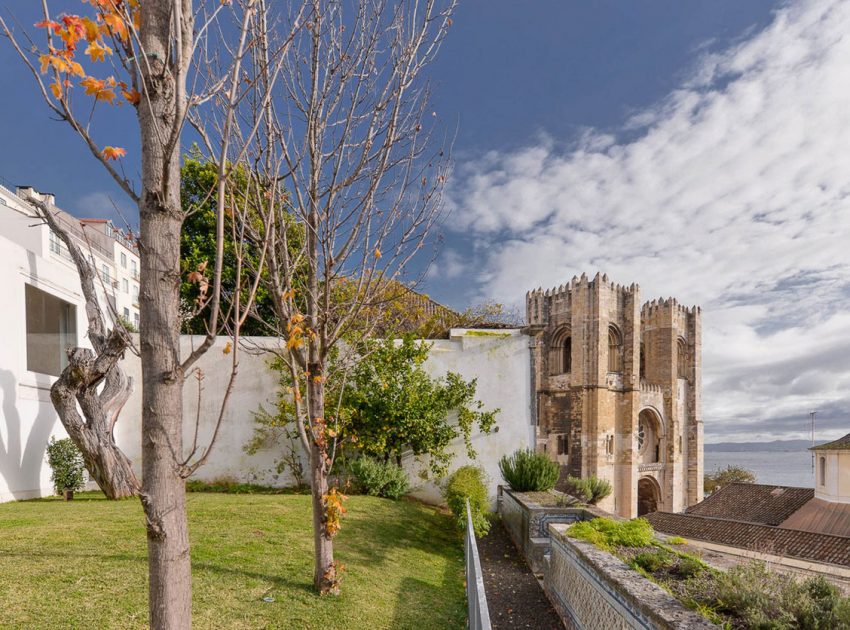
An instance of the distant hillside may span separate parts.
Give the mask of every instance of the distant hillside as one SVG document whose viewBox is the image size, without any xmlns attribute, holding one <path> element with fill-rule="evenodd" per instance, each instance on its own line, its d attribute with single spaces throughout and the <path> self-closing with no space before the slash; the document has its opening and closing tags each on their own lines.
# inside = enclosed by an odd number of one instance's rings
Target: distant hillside
<svg viewBox="0 0 850 630">
<path fill-rule="evenodd" d="M 794 451 L 805 450 L 811 446 L 811 440 L 799 439 L 795 440 L 777 440 L 765 442 L 726 442 L 707 444 L 704 445 L 704 452 L 738 452 L 767 451 L 771 452 Z M 823 444 L 827 440 L 816 440 L 814 444 Z"/>
</svg>

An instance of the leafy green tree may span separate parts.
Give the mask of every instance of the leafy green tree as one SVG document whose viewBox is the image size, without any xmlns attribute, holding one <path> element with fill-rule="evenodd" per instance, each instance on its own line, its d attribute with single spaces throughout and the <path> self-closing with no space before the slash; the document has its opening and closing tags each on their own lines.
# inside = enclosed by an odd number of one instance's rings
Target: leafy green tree
<svg viewBox="0 0 850 630">
<path fill-rule="evenodd" d="M 185 158 L 181 170 L 181 204 L 186 214 L 181 233 L 181 309 L 183 316 L 182 333 L 187 334 L 206 334 L 209 316 L 209 306 L 203 304 L 207 266 L 212 264 L 216 255 L 216 192 L 218 165 L 202 157 L 196 148 Z M 226 311 L 233 296 L 237 282 L 237 268 L 242 270 L 241 286 L 244 297 L 251 288 L 251 277 L 257 273 L 265 274 L 260 265 L 260 252 L 263 236 L 261 229 L 246 229 L 242 222 L 249 220 L 243 216 L 235 224 L 232 212 L 225 215 L 224 251 L 222 274 L 222 306 Z M 256 288 L 252 317 L 247 318 L 241 328 L 242 335 L 264 335 L 275 334 L 277 319 L 274 300 L 269 296 L 267 283 L 261 282 Z M 255 192 L 248 192 L 257 182 L 246 176 L 242 167 L 236 167 L 228 185 L 229 204 L 250 208 L 249 215 L 257 215 L 264 210 L 264 203 Z M 303 232 L 292 221 L 289 232 L 289 244 L 294 251 L 301 247 L 303 242 Z M 258 228 L 262 222 L 257 216 L 253 227 Z M 242 256 L 242 265 L 237 265 L 237 256 Z"/>
<path fill-rule="evenodd" d="M 710 493 L 724 486 L 734 483 L 754 483 L 758 480 L 754 472 L 742 467 L 733 465 L 729 465 L 724 468 L 718 468 L 714 472 L 706 474 L 704 478 L 704 489 L 706 493 Z"/>
<path fill-rule="evenodd" d="M 359 450 L 368 455 L 400 461 L 402 454 L 408 451 L 427 458 L 432 472 L 439 476 L 444 475 L 453 457 L 447 447 L 458 437 L 463 437 L 469 457 L 476 457 L 471 438 L 474 426 L 486 434 L 493 428 L 498 410 L 483 411 L 483 403 L 475 400 L 476 380 L 465 381 L 460 374 L 449 372 L 442 378 L 432 378 L 422 367 L 430 352 L 430 344 L 419 342 L 408 334 L 399 343 L 389 339 L 367 341 L 363 359 L 355 365 L 343 395 L 343 405 L 346 411 L 346 434 Z M 451 417 L 456 414 L 457 422 L 452 422 Z"/>
<path fill-rule="evenodd" d="M 459 374 L 451 372 L 440 378 L 431 377 L 422 367 L 429 354 L 431 344 L 421 342 L 408 335 L 401 340 L 367 340 L 358 350 L 343 354 L 336 352 L 330 362 L 332 374 L 339 376 L 328 381 L 327 398 L 337 403 L 329 407 L 329 416 L 338 428 L 331 437 L 351 456 L 363 455 L 398 463 L 405 451 L 426 458 L 431 472 L 439 477 L 445 474 L 452 459 L 449 447 L 453 440 L 463 437 L 469 457 L 476 457 L 471 438 L 474 427 L 487 434 L 493 427 L 499 410 L 484 411 L 482 402 L 475 400 L 476 380 L 465 381 Z M 262 409 L 255 414 L 255 436 L 245 449 L 250 452 L 271 444 L 287 443 L 287 433 L 296 419 L 292 384 L 285 362 L 275 358 L 270 365 L 280 376 L 280 386 L 275 411 Z"/>
</svg>

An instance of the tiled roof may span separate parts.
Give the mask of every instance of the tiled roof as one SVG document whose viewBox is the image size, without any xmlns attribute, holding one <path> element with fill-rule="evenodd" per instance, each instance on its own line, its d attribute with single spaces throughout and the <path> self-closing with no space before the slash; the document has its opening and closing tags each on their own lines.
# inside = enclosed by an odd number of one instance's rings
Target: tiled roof
<svg viewBox="0 0 850 630">
<path fill-rule="evenodd" d="M 848 434 L 834 441 L 812 447 L 808 450 L 850 450 L 850 432 Z"/>
<path fill-rule="evenodd" d="M 732 483 L 716 491 L 700 503 L 688 508 L 687 513 L 699 516 L 728 519 L 753 523 L 772 525 L 779 525 L 814 497 L 814 490 L 810 488 L 803 488 L 741 483 Z"/>
<path fill-rule="evenodd" d="M 850 537 L 850 504 L 842 503 L 835 503 L 816 498 L 811 500 L 779 525 L 784 528 Z"/>
<path fill-rule="evenodd" d="M 677 514 L 661 512 L 655 512 L 645 516 L 656 530 L 668 534 L 779 556 L 784 556 L 846 566 L 850 566 L 850 537 L 836 536 L 724 519 L 703 517 L 690 514 Z"/>
</svg>

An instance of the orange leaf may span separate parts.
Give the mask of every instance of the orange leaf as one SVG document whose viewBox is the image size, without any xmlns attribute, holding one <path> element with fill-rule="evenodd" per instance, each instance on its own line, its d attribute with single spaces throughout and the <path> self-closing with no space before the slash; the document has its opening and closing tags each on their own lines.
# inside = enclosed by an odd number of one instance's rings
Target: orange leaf
<svg viewBox="0 0 850 630">
<path fill-rule="evenodd" d="M 137 90 L 133 89 L 131 90 L 123 90 L 122 94 L 129 103 L 133 105 L 137 105 L 140 101 L 140 94 Z"/>
<path fill-rule="evenodd" d="M 126 150 L 122 148 L 118 147 L 106 146 L 102 151 L 102 156 L 107 160 L 116 160 L 126 155 Z"/>
<path fill-rule="evenodd" d="M 375 250 L 375 257 L 379 259 L 382 257 L 382 254 L 380 249 L 376 247 Z"/>
<path fill-rule="evenodd" d="M 105 55 L 111 55 L 113 51 L 109 46 L 102 46 L 96 41 L 92 41 L 88 46 L 84 54 L 89 54 L 93 62 L 101 61 L 105 61 Z"/>
<path fill-rule="evenodd" d="M 50 89 L 56 99 L 61 99 L 62 93 L 62 86 L 58 83 L 54 83 L 50 85 Z"/>
</svg>

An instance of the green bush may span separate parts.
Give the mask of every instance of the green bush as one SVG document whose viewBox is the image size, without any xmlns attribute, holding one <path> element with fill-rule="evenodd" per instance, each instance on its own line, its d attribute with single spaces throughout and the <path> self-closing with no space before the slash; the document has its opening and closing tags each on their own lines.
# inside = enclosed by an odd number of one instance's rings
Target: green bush
<svg viewBox="0 0 850 630">
<path fill-rule="evenodd" d="M 501 458 L 499 465 L 502 476 L 512 489 L 518 492 L 539 491 L 547 491 L 553 489 L 560 475 L 560 467 L 558 463 L 553 461 L 544 453 L 537 453 L 530 449 L 521 449 L 509 456 L 505 455 Z"/>
<path fill-rule="evenodd" d="M 601 548 L 609 550 L 614 547 L 620 546 L 625 547 L 642 547 L 649 546 L 653 540 L 654 532 L 649 522 L 641 518 L 628 521 L 619 521 L 607 518 L 596 518 L 589 521 L 581 521 L 570 527 L 567 531 L 570 536 L 590 542 Z"/>
<path fill-rule="evenodd" d="M 56 493 L 61 495 L 65 490 L 78 491 L 84 486 L 84 462 L 81 454 L 71 439 L 67 438 L 57 440 L 52 436 L 47 448 L 47 458 L 52 471 L 51 479 Z"/>
<path fill-rule="evenodd" d="M 612 490 L 612 485 L 606 480 L 593 476 L 585 478 L 578 478 L 570 476 L 566 479 L 565 490 L 568 494 L 572 495 L 581 500 L 594 505 L 611 494 Z"/>
<path fill-rule="evenodd" d="M 350 465 L 350 469 L 363 489 L 368 495 L 383 497 L 396 500 L 406 494 L 410 488 L 409 479 L 403 468 L 392 462 L 379 460 L 364 456 L 353 461 Z"/>
<path fill-rule="evenodd" d="M 842 597 L 838 589 L 821 576 L 799 580 L 790 575 L 770 570 L 763 562 L 755 561 L 731 568 L 728 572 L 705 572 L 686 583 L 688 600 L 698 605 L 709 607 L 721 615 L 738 621 L 740 627 L 786 630 L 798 629 L 811 630 L 850 628 L 850 598 Z"/>
<path fill-rule="evenodd" d="M 655 573 L 661 569 L 670 567 L 674 561 L 672 554 L 662 549 L 658 549 L 653 551 L 638 553 L 632 560 L 633 565 L 642 569 L 648 573 Z"/>
<path fill-rule="evenodd" d="M 457 469 L 448 479 L 444 489 L 444 496 L 449 507 L 454 515 L 460 528 L 465 530 L 467 521 L 466 512 L 466 499 L 469 499 L 470 508 L 474 530 L 477 537 L 483 536 L 489 531 L 490 523 L 488 518 L 489 510 L 489 499 L 483 469 L 473 466 L 465 466 Z"/>
</svg>

